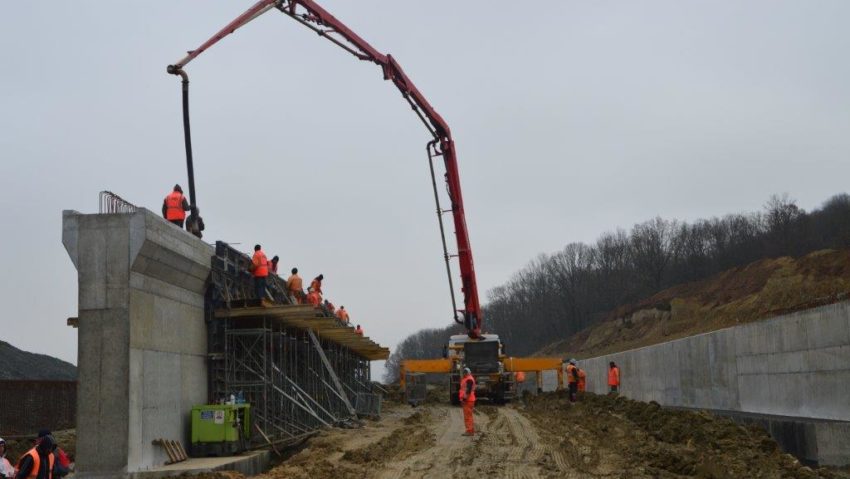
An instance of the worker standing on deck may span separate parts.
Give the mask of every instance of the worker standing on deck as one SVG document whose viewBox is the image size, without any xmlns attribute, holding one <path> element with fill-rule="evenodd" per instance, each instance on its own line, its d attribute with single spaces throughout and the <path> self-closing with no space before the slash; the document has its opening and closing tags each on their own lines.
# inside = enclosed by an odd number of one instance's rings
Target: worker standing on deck
<svg viewBox="0 0 850 479">
<path fill-rule="evenodd" d="M 6 457 L 6 442 L 0 437 L 0 477 L 14 479 L 16 474 L 15 469 L 11 464 Z"/>
<path fill-rule="evenodd" d="M 338 319 L 345 323 L 349 323 L 349 317 L 348 313 L 345 309 L 344 305 L 341 305 L 336 315 Z"/>
<path fill-rule="evenodd" d="M 576 366 L 576 359 L 570 359 L 566 368 L 568 383 L 569 396 L 570 402 L 575 402 L 577 398 L 578 384 L 578 369 Z"/>
<path fill-rule="evenodd" d="M 578 392 L 585 392 L 586 390 L 586 372 L 581 368 L 577 368 L 578 374 L 578 383 L 577 388 Z"/>
<path fill-rule="evenodd" d="M 203 220 L 200 216 L 199 209 L 195 206 L 190 206 L 190 214 L 186 220 L 186 230 L 198 238 L 202 238 L 202 232 L 204 231 L 205 227 Z"/>
<path fill-rule="evenodd" d="M 355 333 L 356 334 L 360 336 L 363 336 L 363 330 L 359 324 L 356 326 Z"/>
<path fill-rule="evenodd" d="M 326 299 L 324 301 L 324 307 L 330 314 L 335 315 L 336 308 L 335 307 L 331 302 Z"/>
<path fill-rule="evenodd" d="M 276 254 L 270 262 L 270 271 L 273 275 L 278 273 L 278 266 L 279 258 Z"/>
<path fill-rule="evenodd" d="M 176 184 L 173 189 L 172 193 L 165 197 L 162 208 L 163 217 L 172 223 L 183 229 L 184 221 L 186 216 L 185 212 L 190 210 L 190 206 L 183 193 L 182 189 L 179 184 Z"/>
<path fill-rule="evenodd" d="M 323 274 L 319 274 L 318 276 L 313 279 L 308 290 L 308 291 L 312 291 L 317 293 L 320 301 L 321 302 L 323 291 L 322 293 L 322 288 Z"/>
<path fill-rule="evenodd" d="M 291 275 L 287 280 L 286 285 L 290 299 L 293 304 L 299 304 L 303 303 L 304 297 L 302 278 L 298 274 L 298 268 L 292 268 Z"/>
<path fill-rule="evenodd" d="M 609 392 L 613 393 L 617 393 L 619 389 L 620 381 L 620 372 L 618 367 L 612 360 L 609 364 L 608 381 L 609 388 Z"/>
<path fill-rule="evenodd" d="M 318 293 L 314 291 L 310 291 L 307 295 L 307 300 L 308 304 L 313 305 L 311 306 L 317 307 L 321 306 L 321 299 Z"/>
<path fill-rule="evenodd" d="M 257 244 L 254 248 L 254 254 L 252 260 L 252 273 L 254 278 L 255 290 L 257 298 L 261 300 L 266 297 L 266 284 L 269 273 L 269 262 L 265 254 L 262 250 L 261 245 Z"/>
<path fill-rule="evenodd" d="M 474 418 L 473 411 L 476 399 L 475 392 L 476 386 L 476 382 L 469 368 L 463 368 L 463 377 L 460 382 L 459 394 L 459 398 L 462 405 L 465 428 L 464 436 L 474 436 Z"/>
<path fill-rule="evenodd" d="M 52 435 L 47 435 L 39 440 L 36 446 L 31 449 L 20 458 L 17 467 L 18 472 L 14 479 L 54 479 L 54 472 L 57 465 L 56 458 L 53 452 L 54 446 L 54 441 Z M 55 477 L 59 477 L 57 473 Z"/>
</svg>

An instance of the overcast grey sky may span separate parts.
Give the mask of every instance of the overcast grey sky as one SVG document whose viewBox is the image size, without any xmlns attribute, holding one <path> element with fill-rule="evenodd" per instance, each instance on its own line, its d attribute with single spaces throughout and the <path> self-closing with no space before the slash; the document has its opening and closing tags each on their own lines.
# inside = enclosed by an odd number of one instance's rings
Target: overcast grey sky
<svg viewBox="0 0 850 479">
<path fill-rule="evenodd" d="M 850 67 L 848 61 L 850 1 L 547 1 L 525 4 L 503 1 L 422 2 L 377 0 L 324 0 L 323 5 L 381 51 L 392 53 L 453 128 L 479 282 L 483 295 L 536 255 L 659 215 L 686 220 L 760 208 L 771 193 L 787 192 L 808 210 L 845 187 L 850 174 Z M 345 306 L 371 337 L 390 346 L 419 328 L 448 325 L 450 312 L 425 150 L 428 134 L 392 85 L 382 80 L 378 67 L 359 61 L 274 10 L 204 54 L 187 68 L 192 80 L 192 111 L 198 200 L 208 227 L 205 239 L 238 242 L 245 252 L 257 241 L 286 268 L 297 265 L 308 278 L 322 271 L 328 298 Z M 184 1 L 3 2 L 0 6 L 0 218 L 3 229 L 0 340 L 76 363 L 76 332 L 64 324 L 77 308 L 76 273 L 61 244 L 61 210 L 96 211 L 98 191 L 108 189 L 156 212 L 175 181 L 186 186 L 178 80 L 164 69 L 248 7 L 252 1 L 188 0 Z"/>
</svg>

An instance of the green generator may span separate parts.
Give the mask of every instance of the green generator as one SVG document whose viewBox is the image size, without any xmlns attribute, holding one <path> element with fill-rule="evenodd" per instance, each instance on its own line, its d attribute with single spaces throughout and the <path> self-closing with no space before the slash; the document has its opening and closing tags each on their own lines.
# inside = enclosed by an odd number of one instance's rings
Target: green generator
<svg viewBox="0 0 850 479">
<path fill-rule="evenodd" d="M 232 455 L 245 450 L 247 448 L 250 436 L 250 404 L 222 404 L 220 405 L 199 405 L 192 408 L 191 454 L 195 457 L 218 456 Z"/>
</svg>

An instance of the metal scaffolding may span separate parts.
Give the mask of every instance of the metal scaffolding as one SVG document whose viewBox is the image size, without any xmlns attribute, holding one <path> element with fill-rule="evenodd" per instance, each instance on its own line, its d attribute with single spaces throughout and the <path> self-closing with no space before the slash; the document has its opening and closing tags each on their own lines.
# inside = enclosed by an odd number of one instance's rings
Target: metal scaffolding
<svg viewBox="0 0 850 479">
<path fill-rule="evenodd" d="M 345 425 L 360 416 L 380 413 L 380 396 L 375 394 L 371 380 L 369 359 L 353 350 L 342 341 L 318 337 L 315 330 L 337 320 L 322 309 L 291 305 L 291 314 L 300 321 L 294 326 L 266 311 L 253 295 L 253 289 L 246 283 L 245 256 L 223 243 L 217 243 L 207 309 L 209 341 L 210 401 L 217 402 L 240 394 L 251 406 L 256 440 L 283 440 L 296 437 L 325 426 Z M 286 305 L 288 300 L 281 289 L 280 294 L 270 293 L 277 305 Z M 348 327 L 340 322 L 334 334 L 338 335 Z M 230 312 L 243 307 L 238 315 L 231 316 Z M 277 282 L 270 281 L 270 291 Z"/>
</svg>

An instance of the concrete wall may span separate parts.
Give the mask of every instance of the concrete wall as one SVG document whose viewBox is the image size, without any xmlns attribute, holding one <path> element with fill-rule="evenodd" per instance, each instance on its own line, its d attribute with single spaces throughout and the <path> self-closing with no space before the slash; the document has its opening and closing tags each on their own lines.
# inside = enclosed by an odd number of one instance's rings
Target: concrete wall
<svg viewBox="0 0 850 479">
<path fill-rule="evenodd" d="M 588 391 L 599 393 L 607 392 L 607 372 L 609 360 L 616 362 L 621 370 L 621 393 L 634 399 L 657 402 L 663 405 L 714 410 L 747 412 L 780 416 L 846 421 L 850 419 L 850 302 L 842 302 L 752 323 L 642 348 L 584 360 L 579 363 L 588 373 Z M 832 430 L 850 432 L 850 423 L 829 423 Z M 850 446 L 844 453 L 850 463 Z"/>
<path fill-rule="evenodd" d="M 101 214 L 85 215 L 71 211 L 63 211 L 63 242 L 78 272 L 79 288 L 77 451 L 77 477 L 117 477 L 163 464 L 167 458 L 162 449 L 150 443 L 157 438 L 177 439 L 187 443 L 189 438 L 189 413 L 192 406 L 207 402 L 206 333 L 204 318 L 204 292 L 214 248 L 146 210 L 128 214 Z"/>
</svg>

